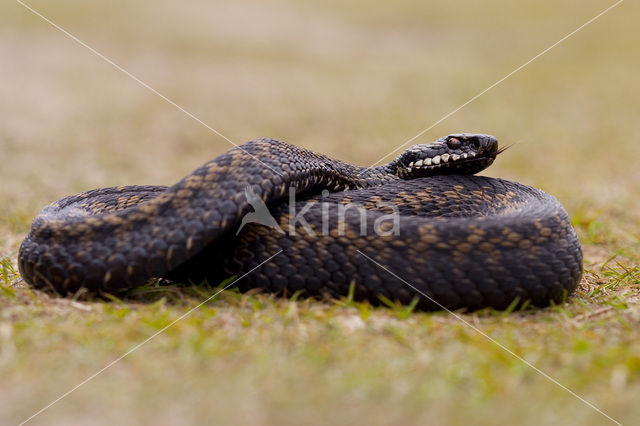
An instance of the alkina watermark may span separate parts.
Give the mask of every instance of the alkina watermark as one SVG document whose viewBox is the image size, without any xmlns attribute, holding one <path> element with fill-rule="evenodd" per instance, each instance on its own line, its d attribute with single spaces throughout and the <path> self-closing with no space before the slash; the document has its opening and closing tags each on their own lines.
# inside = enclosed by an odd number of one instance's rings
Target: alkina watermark
<svg viewBox="0 0 640 426">
<path fill-rule="evenodd" d="M 400 234 L 400 209 L 392 203 L 380 201 L 368 207 L 358 202 L 348 202 L 307 200 L 296 202 L 297 191 L 295 187 L 289 187 L 287 232 L 285 232 L 269 210 L 263 199 L 257 194 L 251 186 L 247 186 L 244 191 L 247 201 L 252 207 L 254 211 L 246 214 L 242 219 L 236 235 L 243 229 L 246 224 L 253 223 L 260 224 L 274 229 L 281 233 L 288 233 L 291 236 L 295 236 L 297 232 L 306 232 L 308 236 L 329 235 L 331 229 L 337 229 L 338 236 L 345 235 L 348 226 L 350 231 L 354 232 L 353 223 L 357 223 L 357 231 L 360 236 L 364 236 L 372 234 L 379 236 L 396 236 Z M 330 193 L 327 189 L 321 191 L 321 198 L 327 198 Z M 304 215 L 312 216 L 313 227 Z M 374 215 L 372 219 L 372 211 L 379 213 Z M 347 226 L 347 214 L 350 220 Z M 357 217 L 357 222 L 352 221 Z M 371 219 L 373 224 L 369 226 Z M 303 207 L 298 210 L 299 205 Z"/>
</svg>

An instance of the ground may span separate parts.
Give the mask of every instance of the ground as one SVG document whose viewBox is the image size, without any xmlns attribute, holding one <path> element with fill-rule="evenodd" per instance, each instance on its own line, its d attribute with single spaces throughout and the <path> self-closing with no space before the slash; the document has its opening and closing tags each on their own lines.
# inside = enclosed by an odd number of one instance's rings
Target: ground
<svg viewBox="0 0 640 426">
<path fill-rule="evenodd" d="M 54 3 L 32 0 L 28 4 L 110 60 L 110 64 L 13 0 L 0 6 L 0 290 L 0 424 L 16 424 L 28 418 L 133 348 L 132 352 L 32 419 L 30 424 L 198 424 L 212 422 L 250 424 L 394 424 L 399 422 L 437 424 L 586 424 L 631 423 L 640 417 L 640 189 L 638 103 L 640 96 L 638 2 L 625 1 L 444 120 L 439 120 L 614 3 L 602 0 L 421 2 L 310 1 L 172 2 L 115 1 L 98 4 L 69 0 Z M 357 164 L 370 165 L 423 130 L 416 143 L 459 131 L 492 133 L 511 147 L 483 174 L 520 181 L 551 193 L 565 205 L 585 249 L 585 275 L 576 293 L 566 303 L 545 309 L 503 313 L 486 311 L 471 314 L 419 313 L 400 306 L 376 307 L 348 300 L 300 300 L 226 291 L 198 308 L 216 289 L 193 287 L 165 288 L 150 286 L 109 301 L 57 297 L 27 288 L 15 269 L 18 247 L 38 209 L 61 196 L 95 187 L 128 184 L 170 184 L 232 145 L 202 124 L 216 129 L 236 143 L 262 136 L 282 139 Z M 189 116 L 118 69 L 114 63 L 194 115 Z"/>
</svg>

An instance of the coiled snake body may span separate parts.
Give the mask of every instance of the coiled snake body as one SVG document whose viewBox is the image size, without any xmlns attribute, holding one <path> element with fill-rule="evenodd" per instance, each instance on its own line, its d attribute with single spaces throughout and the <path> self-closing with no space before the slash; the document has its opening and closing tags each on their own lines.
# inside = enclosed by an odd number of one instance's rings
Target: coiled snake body
<svg viewBox="0 0 640 426">
<path fill-rule="evenodd" d="M 428 144 L 414 145 L 388 164 L 373 168 L 356 167 L 279 141 L 264 139 L 249 142 L 206 163 L 172 187 L 140 186 L 105 188 L 66 197 L 44 208 L 35 219 L 19 253 L 19 265 L 23 278 L 34 287 L 48 287 L 64 294 L 83 288 L 100 292 L 135 287 L 155 277 L 196 281 L 207 279 L 212 285 L 231 275 L 243 276 L 236 284 L 242 289 L 257 288 L 288 294 L 299 291 L 311 296 L 345 296 L 352 285 L 355 298 L 376 301 L 382 296 L 408 304 L 417 296 L 422 309 L 505 308 L 516 300 L 539 306 L 562 300 L 576 287 L 582 272 L 581 248 L 565 211 L 555 198 L 536 189 L 506 180 L 470 176 L 491 164 L 499 152 L 496 139 L 488 135 L 454 134 Z M 273 219 L 272 227 L 246 220 L 262 199 Z"/>
</svg>

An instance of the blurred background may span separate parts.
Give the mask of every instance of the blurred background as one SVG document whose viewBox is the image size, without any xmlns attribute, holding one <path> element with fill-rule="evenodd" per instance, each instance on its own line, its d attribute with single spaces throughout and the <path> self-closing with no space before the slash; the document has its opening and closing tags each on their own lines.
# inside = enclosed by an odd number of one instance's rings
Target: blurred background
<svg viewBox="0 0 640 426">
<path fill-rule="evenodd" d="M 614 3 L 610 0 L 500 1 L 451 0 L 444 2 L 409 0 L 382 2 L 355 0 L 124 1 L 28 0 L 31 7 L 237 144 L 259 137 L 278 138 L 358 165 L 371 165 Z M 308 420 L 309 410 L 328 423 L 337 412 L 344 424 L 363 422 L 363 413 L 374 423 L 392 423 L 403 416 L 385 407 L 401 403 L 409 418 L 445 418 L 450 422 L 510 423 L 581 422 L 599 424 L 604 419 L 470 331 L 464 331 L 439 316 L 413 316 L 404 323 L 382 320 L 394 314 L 380 312 L 358 333 L 358 313 L 335 325 L 309 319 L 333 305 L 312 305 L 304 321 L 290 323 L 290 308 L 262 328 L 245 328 L 247 308 L 225 300 L 224 308 L 214 306 L 155 343 L 161 348 L 123 361 L 118 369 L 55 408 L 61 422 L 101 423 L 105 398 L 129 421 L 181 424 L 186 418 L 258 421 L 261 413 L 278 423 Z M 33 216 L 46 204 L 69 194 L 102 186 L 173 183 L 232 145 L 15 1 L 0 2 L 0 257 L 12 264 Z M 520 181 L 554 194 L 566 207 L 584 245 L 588 269 L 616 254 L 638 260 L 640 231 L 639 2 L 626 1 L 425 133 L 413 143 L 426 142 L 453 132 L 489 132 L 511 147 L 483 174 Z M 81 304 L 24 292 L 3 299 L 0 320 L 0 378 L 5 387 L 0 407 L 27 415 L 75 384 L 183 311 L 182 304 L 167 314 L 164 305 Z M 522 335 L 496 327 L 498 338 L 520 348 L 562 380 L 624 418 L 637 406 L 633 392 L 623 392 L 628 371 L 638 371 L 637 351 L 623 340 L 628 322 L 599 331 L 611 340 L 599 345 L 590 328 L 546 312 L 514 318 Z M 598 376 L 584 373 L 589 366 L 599 367 Z M 576 358 L 563 357 L 573 347 Z"/>
<path fill-rule="evenodd" d="M 400 0 L 392 3 L 359 1 L 191 1 L 115 1 L 102 3 L 62 0 L 55 3 L 33 0 L 28 5 L 238 144 L 257 137 L 273 137 L 361 165 L 370 165 L 612 4 L 603 0 L 538 2 L 470 1 L 431 2 Z M 39 207 L 68 194 L 96 187 L 129 184 L 172 184 L 201 164 L 230 148 L 230 144 L 19 4 L 11 1 L 0 4 L 0 222 L 14 233 L 22 233 Z M 637 18 L 640 8 L 637 2 L 625 2 L 421 136 L 416 142 L 426 142 L 455 131 L 494 133 L 503 144 L 516 143 L 484 174 L 517 180 L 543 189 L 560 198 L 576 221 L 598 218 L 606 226 L 624 230 L 624 223 L 640 220 L 640 128 L 637 121 L 640 92 Z M 16 250 L 16 240 L 4 243 L 4 252 Z"/>
</svg>

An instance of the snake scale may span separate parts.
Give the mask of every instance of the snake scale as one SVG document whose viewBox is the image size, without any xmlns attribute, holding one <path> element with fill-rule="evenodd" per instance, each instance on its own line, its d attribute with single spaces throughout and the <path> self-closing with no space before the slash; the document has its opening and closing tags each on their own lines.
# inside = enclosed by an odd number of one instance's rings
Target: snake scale
<svg viewBox="0 0 640 426">
<path fill-rule="evenodd" d="M 414 145 L 387 164 L 371 168 L 358 167 L 279 141 L 263 138 L 243 144 L 211 160 L 171 187 L 155 186 L 128 186 L 99 189 L 66 197 L 44 208 L 37 216 L 19 251 L 19 268 L 24 279 L 35 288 L 49 288 L 66 295 L 83 288 L 93 292 L 108 292 L 136 287 L 153 278 L 198 282 L 205 279 L 214 284 L 233 275 L 241 277 L 235 284 L 242 290 L 254 288 L 289 295 L 301 290 L 307 296 L 343 297 L 352 290 L 355 299 L 376 302 L 383 297 L 408 304 L 417 296 L 420 309 L 451 309 L 506 308 L 515 301 L 540 306 L 564 300 L 576 286 L 582 274 L 581 246 L 562 206 L 555 198 L 539 190 L 502 179 L 472 176 L 491 164 L 500 152 L 496 138 L 488 135 L 460 133 L 441 138 L 429 144 Z M 273 227 L 248 220 L 262 202 L 270 211 Z"/>
</svg>

